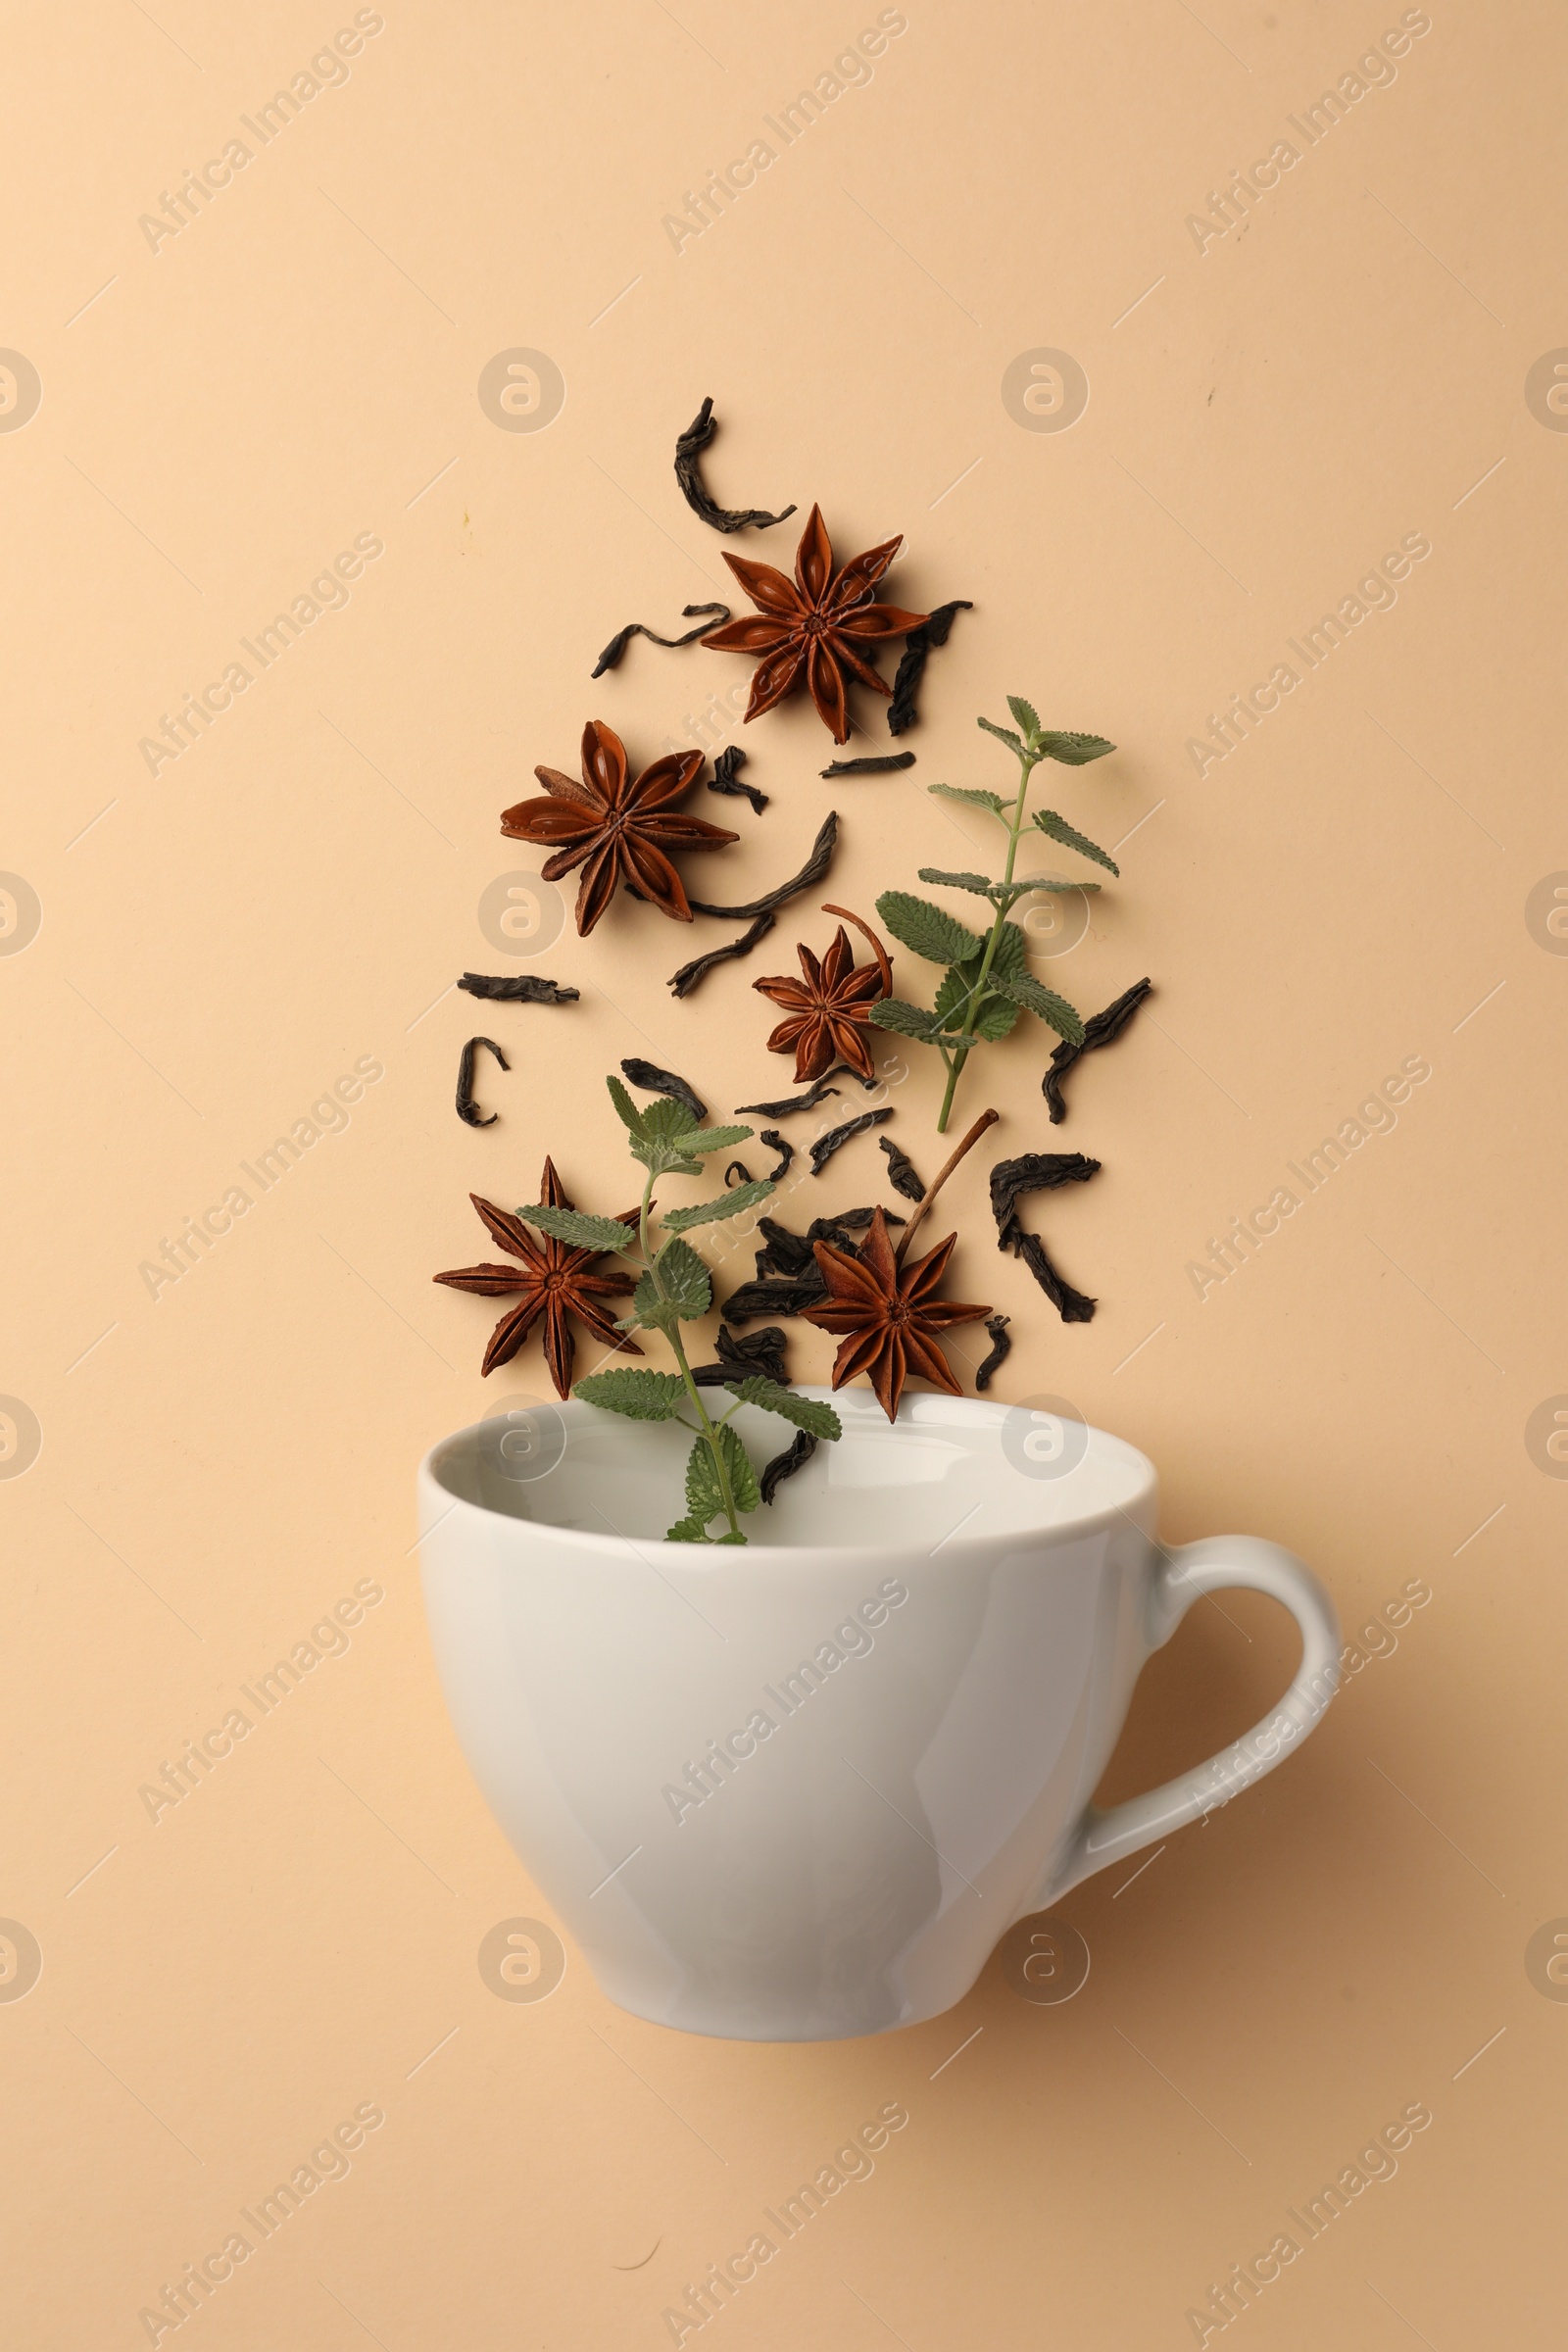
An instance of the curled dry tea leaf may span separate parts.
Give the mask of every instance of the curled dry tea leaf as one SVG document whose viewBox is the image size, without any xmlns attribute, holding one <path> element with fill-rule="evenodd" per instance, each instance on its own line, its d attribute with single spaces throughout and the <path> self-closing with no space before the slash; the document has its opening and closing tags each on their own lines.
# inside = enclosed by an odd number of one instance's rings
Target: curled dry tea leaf
<svg viewBox="0 0 1568 2352">
<path fill-rule="evenodd" d="M 482 1113 L 473 1094 L 475 1056 L 477 1048 L 484 1047 L 493 1054 L 504 1071 L 511 1067 L 503 1049 L 491 1039 L 480 1036 L 469 1038 L 465 1044 L 462 1051 L 456 1094 L 456 1106 L 459 1116 L 468 1125 L 481 1128 L 496 1123 L 499 1113 L 491 1112 L 487 1117 Z"/>
<path fill-rule="evenodd" d="M 896 675 L 889 714 L 889 732 L 896 737 L 917 722 L 915 700 L 930 650 L 945 645 L 957 611 L 974 609 L 968 600 L 955 600 L 934 610 L 921 626 L 909 635 Z"/>
<path fill-rule="evenodd" d="M 1098 1013 L 1086 1020 L 1081 1042 L 1062 1041 L 1054 1050 L 1041 1087 L 1049 1106 L 1051 1123 L 1061 1123 L 1067 1112 L 1061 1089 L 1063 1080 L 1083 1054 L 1110 1044 L 1122 1034 L 1152 991 L 1152 980 L 1146 976 Z"/>
<path fill-rule="evenodd" d="M 700 471 L 700 456 L 718 431 L 711 396 L 705 399 L 696 417 L 677 439 L 674 469 L 683 496 L 697 516 L 720 532 L 731 534 L 748 527 L 766 528 L 784 520 L 798 510 L 793 504 L 776 514 L 758 510 L 735 511 L 717 506 L 707 490 Z"/>
<path fill-rule="evenodd" d="M 466 972 L 460 976 L 457 984 L 460 989 L 480 999 L 545 1004 L 562 1004 L 580 1001 L 580 991 L 532 974 L 489 975 Z"/>
<path fill-rule="evenodd" d="M 641 635 L 656 645 L 668 650 L 675 650 L 696 643 L 718 621 L 728 621 L 731 610 L 720 602 L 702 605 L 689 605 L 683 609 L 683 616 L 690 618 L 701 616 L 697 627 L 674 639 L 662 636 L 641 622 L 628 623 L 612 638 L 600 655 L 591 675 L 594 680 L 618 665 L 632 638 Z"/>
</svg>

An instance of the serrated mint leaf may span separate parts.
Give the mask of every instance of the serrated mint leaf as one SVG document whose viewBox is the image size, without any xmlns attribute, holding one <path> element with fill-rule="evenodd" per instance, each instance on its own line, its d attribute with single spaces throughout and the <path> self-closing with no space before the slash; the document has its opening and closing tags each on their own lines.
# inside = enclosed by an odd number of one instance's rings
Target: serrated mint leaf
<svg viewBox="0 0 1568 2352">
<path fill-rule="evenodd" d="M 983 951 L 984 942 L 939 906 L 906 893 L 886 891 L 876 901 L 877 911 L 886 926 L 900 942 L 929 961 L 945 965 L 957 963 Z"/>
<path fill-rule="evenodd" d="M 1023 698 L 1010 696 L 1006 698 L 1010 713 L 1026 736 L 1038 738 L 1043 732 L 1038 715 L 1033 707 Z"/>
<path fill-rule="evenodd" d="M 967 871 L 952 871 L 923 867 L 918 870 L 918 878 L 930 884 L 962 889 L 982 897 L 990 898 L 996 886 L 984 875 Z"/>
<path fill-rule="evenodd" d="M 826 1403 L 799 1396 L 762 1375 L 753 1375 L 725 1384 L 742 1402 L 758 1405 L 784 1418 L 795 1426 L 820 1439 L 835 1440 L 842 1435 L 842 1425 L 836 1411 Z"/>
<path fill-rule="evenodd" d="M 953 787 L 944 783 L 927 786 L 927 792 L 961 803 L 987 808 L 999 816 L 1005 818 L 1007 806 L 1003 797 L 992 791 L 979 789 Z"/>
<path fill-rule="evenodd" d="M 1064 894 L 1076 891 L 1088 894 L 1099 894 L 1102 886 L 1097 882 L 1061 876 L 1038 875 L 1031 878 L 1021 889 L 1048 893 Z"/>
<path fill-rule="evenodd" d="M 703 1525 L 693 1517 L 687 1517 L 667 1528 L 664 1540 L 668 1542 L 706 1544 L 711 1541 Z"/>
<path fill-rule="evenodd" d="M 644 1106 L 641 1112 L 642 1131 L 650 1137 L 668 1142 L 684 1142 L 697 1128 L 698 1124 L 687 1105 L 671 1098 L 660 1098 Z"/>
<path fill-rule="evenodd" d="M 607 1077 L 607 1086 L 617 1114 L 632 1136 L 641 1137 L 647 1132 L 643 1120 L 643 1115 L 618 1078 L 612 1075 Z"/>
<path fill-rule="evenodd" d="M 737 1434 L 731 1426 L 725 1425 L 717 1433 L 736 1509 L 742 1514 L 756 1511 L 760 1507 L 760 1494 L 755 1470 Z"/>
<path fill-rule="evenodd" d="M 973 1036 L 988 1042 L 996 1042 L 1008 1036 L 1021 1015 L 1021 1006 L 1001 996 L 988 994 L 973 1024 Z"/>
<path fill-rule="evenodd" d="M 1009 747 L 1022 759 L 1026 756 L 1025 747 L 1019 736 L 1010 730 L 1002 727 L 984 717 L 979 717 L 976 723 L 984 730 L 991 733 Z"/>
<path fill-rule="evenodd" d="M 992 978 L 999 993 L 1046 1021 L 1068 1043 L 1083 1044 L 1085 1027 L 1080 1017 L 1067 1002 L 1025 972 L 1002 978 L 994 970 Z"/>
<path fill-rule="evenodd" d="M 1055 811 L 1037 809 L 1033 815 L 1033 823 L 1048 837 L 1084 855 L 1119 877 L 1119 868 L 1107 853 L 1071 825 Z"/>
<path fill-rule="evenodd" d="M 647 1328 L 660 1330 L 667 1334 L 674 1329 L 680 1318 L 676 1305 L 662 1297 L 649 1271 L 640 1273 L 633 1296 L 633 1313 L 623 1326 L 617 1323 L 617 1328 Z"/>
<path fill-rule="evenodd" d="M 1044 756 L 1069 765 L 1086 764 L 1114 751 L 1114 744 L 1097 735 L 1069 732 L 1044 731 L 1037 746 Z"/>
<path fill-rule="evenodd" d="M 709 1521 L 723 1511 L 724 1505 L 711 1448 L 706 1436 L 699 1436 L 694 1442 L 687 1463 L 685 1477 L 685 1492 L 689 1520 L 706 1530 Z"/>
<path fill-rule="evenodd" d="M 549 1236 L 574 1247 L 599 1251 L 619 1251 L 627 1250 L 634 1241 L 633 1230 L 616 1220 L 541 1203 L 518 1208 L 517 1214 L 523 1221 Z"/>
<path fill-rule="evenodd" d="M 723 1535 L 711 1540 L 718 1544 L 729 1545 L 746 1545 L 749 1540 L 743 1531 L 726 1531 Z"/>
<path fill-rule="evenodd" d="M 873 1004 L 869 1010 L 869 1020 L 874 1025 L 920 1042 L 933 1042 L 938 1024 L 931 1012 L 897 999 L 884 999 Z"/>
<path fill-rule="evenodd" d="M 719 1150 L 730 1148 L 751 1139 L 755 1132 L 749 1125 L 733 1125 L 705 1130 L 692 1129 L 682 1133 L 677 1140 L 686 1155 L 699 1158 Z"/>
<path fill-rule="evenodd" d="M 1027 940 L 1019 927 L 1011 922 L 1004 922 L 999 931 L 988 980 L 1027 972 Z"/>
<path fill-rule="evenodd" d="M 772 1179 L 756 1179 L 738 1186 L 722 1198 L 700 1204 L 669 1210 L 663 1217 L 663 1230 L 671 1234 L 680 1234 L 702 1224 L 731 1217 L 766 1200 L 775 1189 Z"/>
<path fill-rule="evenodd" d="M 687 1392 L 679 1376 L 648 1370 L 620 1368 L 587 1376 L 573 1385 L 572 1395 L 599 1407 L 635 1419 L 651 1421 L 673 1419 Z"/>
<path fill-rule="evenodd" d="M 696 1319 L 707 1312 L 711 1302 L 711 1283 L 708 1268 L 696 1251 L 683 1240 L 677 1238 L 668 1242 L 661 1250 L 656 1260 L 660 1288 L 681 1320 Z"/>
</svg>

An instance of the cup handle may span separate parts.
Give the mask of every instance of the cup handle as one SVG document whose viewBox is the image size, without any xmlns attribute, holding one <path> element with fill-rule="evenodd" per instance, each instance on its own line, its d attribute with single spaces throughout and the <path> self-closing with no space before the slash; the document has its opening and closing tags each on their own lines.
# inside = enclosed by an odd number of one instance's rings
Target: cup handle
<svg viewBox="0 0 1568 2352">
<path fill-rule="evenodd" d="M 1297 1675 L 1276 1708 L 1222 1753 L 1142 1795 L 1102 1811 L 1087 1804 L 1063 1849 L 1031 1888 L 1016 1917 L 1043 1910 L 1089 1876 L 1206 1814 L 1271 1770 L 1313 1729 L 1335 1693 L 1339 1679 L 1340 1628 L 1327 1591 L 1305 1565 L 1281 1546 L 1253 1537 L 1226 1535 L 1161 1552 L 1151 1591 L 1146 1627 L 1150 1654 L 1164 1644 L 1194 1602 L 1206 1593 L 1237 1587 L 1262 1592 L 1290 1608 L 1300 1630 L 1303 1650 Z"/>
</svg>

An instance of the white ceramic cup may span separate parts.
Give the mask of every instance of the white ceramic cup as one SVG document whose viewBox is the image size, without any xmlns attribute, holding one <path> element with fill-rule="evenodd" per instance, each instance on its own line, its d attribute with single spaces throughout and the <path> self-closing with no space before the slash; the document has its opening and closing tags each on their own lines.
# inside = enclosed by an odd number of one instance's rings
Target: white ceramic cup
<svg viewBox="0 0 1568 2352">
<path fill-rule="evenodd" d="M 610 1998 L 636 2015 L 686 2031 L 756 2040 L 813 2040 L 879 2033 L 934 2017 L 964 1996 L 1004 1930 L 1096 1872 L 1225 1802 L 1301 1742 L 1334 1693 L 1340 1639 L 1332 1603 L 1307 1568 L 1272 1543 L 1232 1535 L 1165 1550 L 1155 1541 L 1155 1472 L 1124 1441 L 1049 1412 L 936 1395 L 907 1397 L 891 1427 L 868 1393 L 834 1397 L 845 1428 L 748 1523 L 747 1548 L 667 1544 L 662 1530 L 682 1514 L 683 1432 L 622 1420 L 578 1402 L 529 1407 L 459 1432 L 432 1448 L 418 1475 L 425 1607 L 447 1703 L 468 1763 L 490 1807 Z M 1270 1593 L 1298 1618 L 1303 1656 L 1291 1689 L 1260 1725 L 1210 1762 L 1105 1812 L 1089 1802 L 1121 1729 L 1140 1669 L 1200 1595 L 1235 1586 Z M 776 1418 L 746 1407 L 734 1423 L 759 1464 L 792 1436 Z"/>
</svg>

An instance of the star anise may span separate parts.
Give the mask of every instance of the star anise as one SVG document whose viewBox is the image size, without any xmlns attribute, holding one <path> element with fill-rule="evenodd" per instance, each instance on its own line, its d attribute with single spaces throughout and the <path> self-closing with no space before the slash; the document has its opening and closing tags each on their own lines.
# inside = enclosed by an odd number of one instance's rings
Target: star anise
<svg viewBox="0 0 1568 2352">
<path fill-rule="evenodd" d="M 629 783 L 627 756 L 619 738 L 602 722 L 588 721 L 582 738 L 582 782 L 542 764 L 534 770 L 549 797 L 523 801 L 503 813 L 502 834 L 555 848 L 541 871 L 552 882 L 581 864 L 584 868 L 575 908 L 578 935 L 588 936 L 608 907 L 623 879 L 674 920 L 693 920 L 681 880 L 665 853 L 710 850 L 735 842 L 740 836 L 672 807 L 695 784 L 705 762 L 702 752 L 672 753 L 653 762 Z"/>
<path fill-rule="evenodd" d="M 532 1233 L 517 1217 L 473 1194 L 469 1199 L 494 1240 L 522 1264 L 484 1263 L 433 1275 L 434 1282 L 484 1296 L 521 1295 L 519 1303 L 505 1313 L 491 1336 L 482 1364 L 483 1375 L 511 1361 L 541 1315 L 544 1319 L 544 1352 L 559 1396 L 565 1399 L 570 1391 L 576 1343 L 566 1321 L 569 1312 L 606 1346 L 638 1355 L 644 1351 L 617 1331 L 598 1301 L 630 1294 L 636 1288 L 631 1273 L 588 1271 L 606 1252 L 577 1248 Z M 563 1208 L 572 1208 L 551 1160 L 547 1156 L 541 1181 L 540 1200 Z M 622 1212 L 620 1221 L 634 1228 L 639 1211 Z"/>
<path fill-rule="evenodd" d="M 886 697 L 893 691 L 860 651 L 907 634 L 930 616 L 876 603 L 874 591 L 902 546 L 902 533 L 856 557 L 834 572 L 831 543 L 818 506 L 813 506 L 798 548 L 794 581 L 771 565 L 726 554 L 724 559 L 762 617 L 731 621 L 701 639 L 704 647 L 764 656 L 754 674 L 745 717 L 748 721 L 776 706 L 805 678 L 815 707 L 837 744 L 849 741 L 846 684 L 851 674 Z"/>
<path fill-rule="evenodd" d="M 895 1419 L 907 1376 L 914 1373 L 953 1396 L 963 1394 L 933 1335 L 954 1325 L 987 1317 L 990 1307 L 939 1299 L 934 1295 L 956 1245 L 956 1234 L 910 1264 L 898 1265 L 880 1205 L 855 1257 L 827 1242 L 814 1243 L 814 1256 L 830 1292 L 829 1299 L 805 1309 L 802 1319 L 844 1337 L 831 1373 L 835 1391 L 861 1372 L 868 1373 L 876 1397 L 890 1421 Z"/>
<path fill-rule="evenodd" d="M 784 975 L 757 979 L 752 985 L 790 1015 L 769 1034 L 767 1050 L 774 1053 L 796 1052 L 795 1083 L 808 1085 L 842 1060 L 865 1080 L 875 1075 L 868 1036 L 870 1005 L 892 992 L 892 967 L 882 944 L 870 928 L 846 909 L 825 906 L 823 911 L 845 915 L 871 942 L 876 963 L 857 967 L 852 944 L 842 924 L 821 962 L 803 943 L 796 946 L 804 979 Z"/>
</svg>

